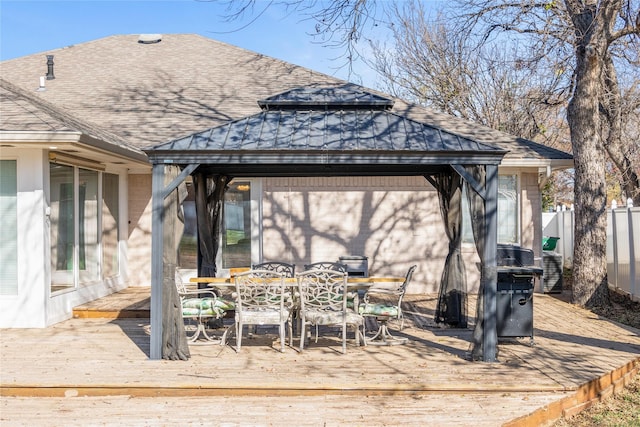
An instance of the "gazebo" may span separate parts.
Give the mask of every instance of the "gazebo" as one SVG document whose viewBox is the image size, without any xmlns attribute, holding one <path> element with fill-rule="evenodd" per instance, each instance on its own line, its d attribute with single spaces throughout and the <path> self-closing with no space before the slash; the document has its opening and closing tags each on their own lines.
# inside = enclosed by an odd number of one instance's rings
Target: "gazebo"
<svg viewBox="0 0 640 427">
<path fill-rule="evenodd" d="M 188 352 L 174 281 L 179 222 L 175 220 L 182 194 L 181 188 L 189 175 L 193 176 L 198 227 L 198 275 L 215 276 L 217 269 L 215 263 L 219 234 L 220 212 L 227 183 L 236 177 L 320 176 L 424 176 L 438 191 L 442 216 L 450 243 L 440 287 L 440 299 L 449 292 L 462 293 L 466 299 L 466 288 L 460 251 L 462 186 L 466 185 L 477 252 L 482 264 L 476 324 L 473 336 L 472 358 L 488 362 L 496 362 L 497 348 L 496 301 L 497 279 L 496 259 L 498 166 L 506 154 L 505 150 L 448 132 L 436 126 L 410 119 L 392 111 L 393 100 L 366 91 L 360 86 L 347 84 L 327 87 L 309 86 L 295 89 L 258 101 L 261 112 L 144 150 L 153 164 L 152 199 L 151 359 L 184 359 Z"/>
</svg>

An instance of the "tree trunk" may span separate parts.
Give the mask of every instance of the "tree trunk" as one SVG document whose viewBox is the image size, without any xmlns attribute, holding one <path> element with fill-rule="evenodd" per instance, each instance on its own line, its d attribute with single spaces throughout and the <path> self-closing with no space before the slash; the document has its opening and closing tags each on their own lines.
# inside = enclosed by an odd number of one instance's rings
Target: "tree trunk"
<svg viewBox="0 0 640 427">
<path fill-rule="evenodd" d="M 593 0 L 588 0 L 586 6 L 581 2 L 568 2 L 576 34 L 576 56 L 575 89 L 567 111 L 567 119 L 570 128 L 575 167 L 575 231 L 573 273 L 573 302 L 581 306 L 590 307 L 610 304 L 608 289 L 606 263 L 606 192 L 605 169 L 606 156 L 600 130 L 601 119 L 599 112 L 603 66 L 603 54 L 607 50 L 601 24 L 597 19 L 597 3 Z"/>
</svg>

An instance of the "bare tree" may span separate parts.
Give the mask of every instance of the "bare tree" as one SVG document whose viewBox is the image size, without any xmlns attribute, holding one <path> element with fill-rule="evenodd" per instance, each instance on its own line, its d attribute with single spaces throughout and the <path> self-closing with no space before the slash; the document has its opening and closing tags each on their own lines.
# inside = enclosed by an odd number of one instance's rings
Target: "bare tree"
<svg viewBox="0 0 640 427">
<path fill-rule="evenodd" d="M 628 141 L 623 141 L 622 100 L 617 73 L 620 60 L 638 66 L 638 36 L 640 32 L 640 0 L 522 0 L 511 2 L 500 0 L 454 0 L 451 19 L 460 25 L 457 30 L 479 46 L 497 46 L 514 35 L 529 54 L 520 60 L 529 67 L 536 67 L 552 59 L 551 69 L 568 82 L 569 98 L 566 114 L 575 164 L 575 183 L 574 196 L 576 212 L 573 273 L 573 302 L 587 307 L 610 304 L 606 268 L 606 176 L 607 152 L 621 172 L 626 191 L 636 198 L 638 185 Z M 357 44 L 366 25 L 377 25 L 381 20 L 376 19 L 376 5 L 385 3 L 374 0 L 329 1 L 275 0 L 271 3 L 285 4 L 315 20 L 315 34 L 324 36 L 327 45 L 334 41 L 345 49 L 347 61 L 353 61 Z M 256 5 L 255 0 L 233 2 L 242 12 Z"/>
<path fill-rule="evenodd" d="M 430 55 L 424 62 L 432 62 L 430 71 L 438 68 L 442 53 L 453 54 L 453 60 L 430 78 L 443 90 L 430 101 L 436 105 L 444 100 L 448 105 L 439 108 L 462 115 L 470 113 L 469 105 L 479 106 L 478 102 L 462 104 L 455 99 L 461 92 L 455 83 L 463 81 L 468 73 L 459 59 L 460 47 L 475 43 L 477 53 L 500 46 L 509 46 L 515 39 L 520 46 L 512 64 L 524 64 L 527 69 L 538 70 L 546 67 L 556 78 L 553 85 L 543 87 L 556 89 L 554 93 L 568 96 L 566 115 L 575 162 L 574 203 L 576 212 L 573 281 L 573 302 L 588 307 L 609 304 L 606 264 L 606 166 L 609 157 L 621 174 L 624 193 L 636 199 L 639 187 L 637 165 L 632 162 L 636 144 L 632 138 L 625 138 L 624 118 L 635 121 L 633 113 L 638 110 L 633 102 L 622 97 L 617 75 L 617 67 L 623 66 L 637 76 L 638 54 L 638 36 L 640 32 L 640 8 L 637 1 L 629 0 L 574 0 L 539 2 L 528 0 L 509 2 L 498 0 L 458 0 L 456 9 L 465 11 L 452 16 L 457 26 L 452 51 L 442 52 L 443 35 L 440 30 L 425 38 L 425 31 L 417 31 Z M 488 71 L 477 73 L 483 68 L 474 63 L 474 78 L 485 79 L 481 87 L 490 87 L 496 75 Z M 404 33 L 398 40 L 401 46 L 411 37 Z M 531 136 L 523 129 L 509 128 L 523 136 Z M 479 113 L 489 125 L 500 128 L 485 115 Z M 518 118 L 502 114 L 510 122 Z M 404 14 L 406 23 L 412 14 Z M 634 87 L 636 80 L 625 87 Z M 422 87 L 418 92 L 426 93 Z"/>
<path fill-rule="evenodd" d="M 392 28 L 393 38 L 392 48 L 380 42 L 372 43 L 374 58 L 371 65 L 384 78 L 385 90 L 397 96 L 443 112 L 558 148 L 569 149 L 568 129 L 563 133 L 564 122 L 562 117 L 567 88 L 567 82 L 545 64 L 522 61 L 516 43 L 488 46 L 477 46 L 467 34 L 448 24 L 447 20 L 439 16 L 433 21 L 421 2 L 412 2 L 393 10 L 391 20 L 395 23 Z"/>
<path fill-rule="evenodd" d="M 622 147 L 620 114 L 621 96 L 617 82 L 617 74 L 614 57 L 621 45 L 629 46 L 640 33 L 639 16 L 640 9 L 637 2 L 616 0 L 566 0 L 562 3 L 553 1 L 549 2 L 522 1 L 514 3 L 492 0 L 459 0 L 465 8 L 463 18 L 467 28 L 479 28 L 484 42 L 505 32 L 512 32 L 529 37 L 532 57 L 548 57 L 554 53 L 572 51 L 573 64 L 569 63 L 572 89 L 567 109 L 567 121 L 569 126 L 575 165 L 574 201 L 576 210 L 573 274 L 573 302 L 588 307 L 609 304 L 606 264 L 606 147 L 618 148 L 615 152 L 624 156 L 625 152 Z"/>
</svg>

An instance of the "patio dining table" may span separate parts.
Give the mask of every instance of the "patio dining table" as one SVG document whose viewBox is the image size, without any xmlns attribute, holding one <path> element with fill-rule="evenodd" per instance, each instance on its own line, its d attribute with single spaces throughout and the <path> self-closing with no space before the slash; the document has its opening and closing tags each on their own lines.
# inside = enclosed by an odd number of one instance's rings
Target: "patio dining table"
<svg viewBox="0 0 640 427">
<path fill-rule="evenodd" d="M 405 278 L 403 277 L 347 277 L 347 286 L 351 289 L 367 289 L 374 285 L 382 285 L 396 283 L 402 283 Z M 192 277 L 189 282 L 205 284 L 212 287 L 231 287 L 236 285 L 232 277 Z M 297 279 L 295 278 L 285 278 L 285 284 L 292 286 L 297 285 Z"/>
</svg>

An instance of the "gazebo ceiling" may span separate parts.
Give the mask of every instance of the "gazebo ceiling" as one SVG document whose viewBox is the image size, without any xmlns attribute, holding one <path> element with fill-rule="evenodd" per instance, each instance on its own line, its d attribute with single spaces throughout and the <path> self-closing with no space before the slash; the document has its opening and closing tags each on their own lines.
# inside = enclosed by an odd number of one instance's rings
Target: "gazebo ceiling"
<svg viewBox="0 0 640 427">
<path fill-rule="evenodd" d="M 145 151 L 153 163 L 186 164 L 201 164 L 200 168 L 238 176 L 297 175 L 413 175 L 440 170 L 451 164 L 499 164 L 507 151 L 448 132 L 429 124 L 416 121 L 390 111 L 392 100 L 364 91 L 353 85 L 347 84 L 339 87 L 307 87 L 295 89 L 258 102 L 262 109 L 260 113 L 246 117 L 153 147 Z"/>
</svg>

